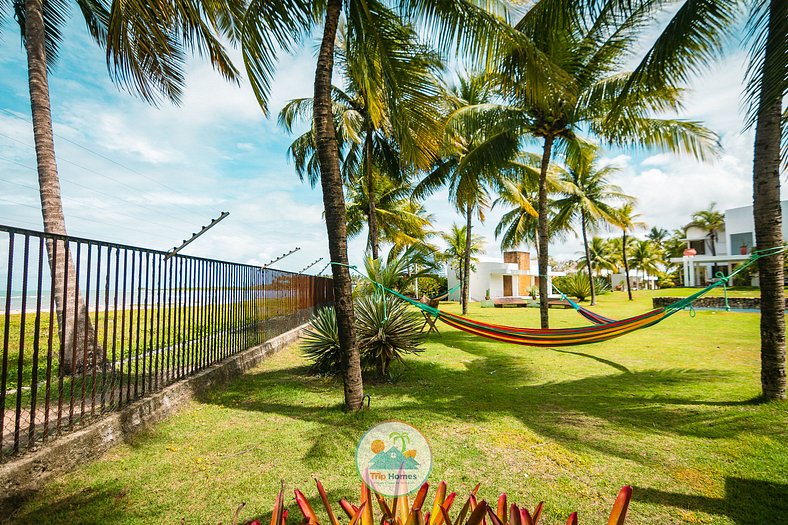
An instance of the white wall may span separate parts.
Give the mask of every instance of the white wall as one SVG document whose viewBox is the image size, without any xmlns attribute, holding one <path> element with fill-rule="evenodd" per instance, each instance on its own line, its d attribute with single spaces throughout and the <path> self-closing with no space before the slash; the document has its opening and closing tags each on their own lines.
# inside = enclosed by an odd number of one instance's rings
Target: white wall
<svg viewBox="0 0 788 525">
<path fill-rule="evenodd" d="M 742 207 L 729 209 L 725 211 L 726 232 L 726 239 L 732 251 L 731 254 L 738 254 L 740 246 L 734 246 L 730 239 L 732 235 L 744 233 L 752 233 L 753 244 L 755 241 L 754 226 L 753 209 L 751 205 Z M 782 227 L 783 231 L 783 239 L 788 239 L 788 208 L 788 201 L 782 201 L 781 204 L 783 219 Z"/>
</svg>

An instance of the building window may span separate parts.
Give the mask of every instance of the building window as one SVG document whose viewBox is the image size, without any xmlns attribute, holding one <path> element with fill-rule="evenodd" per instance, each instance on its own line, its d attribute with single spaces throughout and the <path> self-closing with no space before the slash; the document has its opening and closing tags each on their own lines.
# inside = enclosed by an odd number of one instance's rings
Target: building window
<svg viewBox="0 0 788 525">
<path fill-rule="evenodd" d="M 731 254 L 740 254 L 743 247 L 747 248 L 745 254 L 751 253 L 753 246 L 753 236 L 752 232 L 747 232 L 745 233 L 739 233 L 731 235 L 731 245 L 729 248 Z"/>
<path fill-rule="evenodd" d="M 706 255 L 706 242 L 705 238 L 700 240 L 689 240 L 689 248 L 696 250 L 697 255 Z"/>
</svg>

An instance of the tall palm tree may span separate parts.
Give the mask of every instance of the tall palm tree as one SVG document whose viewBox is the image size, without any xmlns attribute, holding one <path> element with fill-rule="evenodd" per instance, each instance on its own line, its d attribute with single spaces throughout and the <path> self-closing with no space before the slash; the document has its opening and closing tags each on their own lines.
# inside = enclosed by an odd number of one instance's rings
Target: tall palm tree
<svg viewBox="0 0 788 525">
<path fill-rule="evenodd" d="M 502 172 L 511 167 L 518 152 L 518 139 L 512 131 L 493 127 L 468 127 L 456 122 L 448 126 L 442 158 L 434 169 L 417 184 L 413 194 L 416 199 L 421 199 L 444 187 L 448 188 L 450 201 L 465 218 L 466 246 L 471 246 L 473 220 L 474 216 L 483 221 L 485 209 L 490 206 L 490 189 L 501 184 Z M 494 96 L 489 76 L 485 74 L 472 74 L 468 76 L 460 76 L 458 83 L 446 89 L 447 113 L 452 114 L 468 106 L 489 103 Z M 471 253 L 467 252 L 463 263 L 462 314 L 467 313 L 469 297 L 470 261 Z"/>
<path fill-rule="evenodd" d="M 590 282 L 591 306 L 597 304 L 593 274 L 594 261 L 589 250 L 588 231 L 597 229 L 601 224 L 616 224 L 616 210 L 613 203 L 620 202 L 635 203 L 635 198 L 625 194 L 620 187 L 609 182 L 608 177 L 620 171 L 616 166 L 610 165 L 599 167 L 598 162 L 598 154 L 596 148 L 591 148 L 579 155 L 572 156 L 567 159 L 567 169 L 561 174 L 562 197 L 556 200 L 555 205 L 558 211 L 554 222 L 570 227 L 575 223 L 579 223 L 584 247 L 585 257 L 588 262 L 587 268 Z"/>
<path fill-rule="evenodd" d="M 653 17 L 656 2 L 645 2 L 629 10 L 635 3 L 619 2 L 573 2 L 569 4 L 564 0 L 541 0 L 514 26 L 554 67 L 545 72 L 545 89 L 536 89 L 523 80 L 535 67 L 531 54 L 524 53 L 522 47 L 514 47 L 504 62 L 498 79 L 507 104 L 470 107 L 456 117 L 475 122 L 476 127 L 498 126 L 515 130 L 525 138 L 541 142 L 542 156 L 539 190 L 539 271 L 547 268 L 549 260 L 549 236 L 547 172 L 554 150 L 563 153 L 567 158 L 579 154 L 583 141 L 577 134 L 581 129 L 614 146 L 644 146 L 691 154 L 703 159 L 717 148 L 717 136 L 697 122 L 651 117 L 654 112 L 675 111 L 680 107 L 680 90 L 645 77 L 636 83 L 629 82 L 633 74 L 624 69 L 641 35 L 640 29 Z M 543 329 L 549 326 L 546 280 L 540 280 L 540 320 Z M 626 98 L 621 96 L 622 90 L 629 85 L 633 86 Z M 614 107 L 619 108 L 615 117 L 610 114 Z"/>
<path fill-rule="evenodd" d="M 336 56 L 346 87 L 332 87 L 334 119 L 340 150 L 342 168 L 346 181 L 357 188 L 363 185 L 366 209 L 364 213 L 368 229 L 368 248 L 375 259 L 379 257 L 381 224 L 376 210 L 378 195 L 374 183 L 381 177 L 375 173 L 383 172 L 397 180 L 405 179 L 405 171 L 428 167 L 435 157 L 442 130 L 438 117 L 438 84 L 435 76 L 441 66 L 438 56 L 419 43 L 414 30 L 402 23 L 391 23 L 392 35 L 386 35 L 390 42 L 384 49 L 374 48 L 377 53 L 385 52 L 387 56 L 372 56 L 368 50 L 348 45 L 346 30 L 340 29 Z M 289 149 L 300 178 L 307 176 L 314 188 L 319 176 L 315 153 L 314 129 L 295 139 Z M 313 98 L 291 100 L 280 112 L 278 123 L 290 133 L 298 120 L 313 121 Z M 382 76 L 381 60 L 386 60 L 393 75 Z"/>
<path fill-rule="evenodd" d="M 641 214 L 635 213 L 632 203 L 627 203 L 616 210 L 614 218 L 614 224 L 622 230 L 621 245 L 621 258 L 624 269 L 626 287 L 629 300 L 633 301 L 629 279 L 629 262 L 627 253 L 628 242 L 632 239 L 627 235 L 639 229 L 644 229 L 647 225 L 643 222 L 638 220 Z"/>
<path fill-rule="evenodd" d="M 340 348 L 342 352 L 345 405 L 348 410 L 360 410 L 363 396 L 359 357 L 353 325 L 352 287 L 348 269 L 346 217 L 341 172 L 339 146 L 333 121 L 331 83 L 334 66 L 335 45 L 340 18 L 343 13 L 347 26 L 347 44 L 349 48 L 356 46 L 372 56 L 384 57 L 391 25 L 397 21 L 389 15 L 393 9 L 383 0 L 326 0 L 322 2 L 310 2 L 306 0 L 251 0 L 244 17 L 243 52 L 248 76 L 263 111 L 267 112 L 267 102 L 279 52 L 292 50 L 308 35 L 316 22 L 323 20 L 323 31 L 319 46 L 313 96 L 315 145 L 322 189 L 329 249 L 332 262 L 332 271 Z M 494 54 L 502 35 L 514 38 L 500 19 L 507 14 L 507 3 L 495 0 L 483 3 L 494 12 L 481 9 L 473 0 L 409 0 L 395 4 L 401 16 L 417 21 L 424 34 L 440 45 L 443 52 L 458 48 L 469 58 Z M 382 78 L 392 78 L 393 73 L 388 60 L 381 60 Z M 348 54 L 361 55 L 362 51 L 349 51 Z M 534 83 L 539 84 L 538 75 L 533 75 Z"/>
<path fill-rule="evenodd" d="M 157 102 L 162 99 L 178 101 L 183 90 L 185 60 L 189 51 L 199 51 L 209 56 L 214 67 L 226 78 L 236 80 L 239 74 L 228 57 L 220 39 L 237 37 L 237 27 L 242 11 L 240 1 L 212 2 L 202 5 L 163 0 L 143 7 L 109 0 L 76 0 L 76 4 L 94 41 L 107 49 L 107 61 L 111 77 L 120 85 L 150 102 Z M 69 2 L 47 2 L 43 0 L 26 0 L 4 3 L 0 8 L 12 7 L 21 30 L 27 57 L 29 90 L 44 232 L 67 236 L 54 143 L 48 73 L 55 65 L 62 45 L 63 29 L 69 17 L 71 7 Z M 104 358 L 103 348 L 85 347 L 84 341 L 94 341 L 93 330 L 85 303 L 75 284 L 76 269 L 66 240 L 47 240 L 46 245 L 49 265 L 54 277 L 56 312 L 61 334 L 65 335 L 63 359 L 59 364 L 61 374 L 73 373 L 87 363 L 98 365 Z M 73 308 L 76 314 L 63 315 L 65 308 Z"/>
<path fill-rule="evenodd" d="M 788 140 L 781 141 L 787 134 L 788 118 L 783 112 L 782 103 L 788 89 L 788 3 L 782 0 L 766 0 L 755 2 L 740 0 L 718 0 L 698 1 L 684 0 L 637 67 L 631 81 L 633 85 L 643 79 L 657 79 L 671 86 L 684 84 L 690 76 L 717 59 L 722 53 L 726 36 L 732 32 L 741 11 L 746 7 L 748 11 L 745 44 L 748 48 L 750 57 L 744 96 L 748 107 L 747 127 L 755 126 L 753 178 L 753 208 L 756 244 L 762 250 L 783 244 L 780 198 L 780 166 L 788 163 Z M 777 254 L 758 260 L 759 275 L 766 278 L 760 282 L 761 296 L 761 382 L 765 399 L 786 399 L 786 364 L 784 298 L 784 270 L 781 256 Z"/>
<path fill-rule="evenodd" d="M 446 250 L 439 257 L 449 268 L 454 270 L 455 275 L 461 284 L 461 299 L 466 287 L 466 281 L 477 260 L 476 255 L 484 252 L 484 237 L 474 234 L 470 237 L 471 241 L 468 245 L 467 225 L 452 224 L 450 232 L 441 232 L 440 237 L 447 246 Z"/>
<path fill-rule="evenodd" d="M 716 255 L 716 243 L 718 239 L 718 234 L 725 226 L 725 219 L 723 213 L 716 209 L 716 203 L 712 202 L 707 209 L 696 212 L 692 214 L 692 222 L 687 226 L 694 226 L 707 232 L 707 244 L 709 245 L 712 255 Z"/>
</svg>

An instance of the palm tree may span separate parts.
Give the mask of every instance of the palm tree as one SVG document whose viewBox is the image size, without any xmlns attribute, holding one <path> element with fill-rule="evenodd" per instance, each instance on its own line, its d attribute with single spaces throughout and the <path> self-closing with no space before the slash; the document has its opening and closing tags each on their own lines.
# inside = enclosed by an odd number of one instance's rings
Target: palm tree
<svg viewBox="0 0 788 525">
<path fill-rule="evenodd" d="M 629 279 L 629 261 L 627 257 L 627 245 L 630 239 L 627 234 L 646 227 L 645 223 L 638 220 L 640 214 L 635 213 L 632 203 L 627 203 L 616 210 L 614 218 L 614 225 L 622 229 L 621 246 L 621 258 L 624 268 L 626 287 L 629 300 L 633 301 Z"/>
<path fill-rule="evenodd" d="M 651 113 L 679 109 L 681 91 L 645 77 L 635 85 L 630 82 L 632 74 L 622 67 L 631 58 L 642 27 L 653 16 L 654 2 L 643 2 L 643 6 L 622 12 L 633 3 L 574 2 L 569 9 L 565 0 L 543 0 L 526 13 L 515 27 L 554 67 L 545 72 L 545 89 L 537 89 L 523 79 L 537 66 L 521 47 L 514 47 L 504 61 L 499 79 L 506 104 L 470 107 L 455 117 L 474 122 L 476 127 L 498 126 L 511 129 L 525 138 L 541 141 L 542 157 L 539 187 L 539 270 L 547 268 L 549 259 L 549 234 L 547 172 L 554 149 L 569 157 L 579 154 L 583 141 L 576 133 L 581 129 L 614 146 L 644 146 L 691 154 L 698 158 L 704 158 L 718 147 L 716 135 L 696 122 L 651 117 Z M 546 280 L 540 280 L 540 319 L 543 329 L 549 326 Z M 622 90 L 630 84 L 634 86 L 626 97 L 621 96 Z M 612 117 L 611 110 L 618 107 L 618 113 Z"/>
<path fill-rule="evenodd" d="M 447 136 L 442 158 L 434 169 L 419 182 L 414 191 L 414 198 L 421 199 L 433 193 L 442 187 L 448 187 L 450 200 L 454 206 L 466 219 L 466 246 L 471 246 L 473 220 L 474 214 L 483 222 L 485 209 L 489 206 L 490 188 L 501 185 L 502 172 L 511 168 L 518 151 L 518 139 L 511 131 L 488 127 L 467 127 L 455 122 L 447 128 Z M 490 77 L 484 74 L 473 74 L 459 77 L 459 83 L 446 90 L 447 112 L 451 114 L 469 106 L 489 103 L 494 95 L 491 89 Z M 462 313 L 467 314 L 469 297 L 470 261 L 471 254 L 467 251 L 463 265 Z"/>
<path fill-rule="evenodd" d="M 178 2 L 158 2 L 143 8 L 116 2 L 77 0 L 77 4 L 93 40 L 106 49 L 110 74 L 117 83 L 150 102 L 166 99 L 178 102 L 183 88 L 184 64 L 189 51 L 203 51 L 209 56 L 214 67 L 228 79 L 237 80 L 238 73 L 226 54 L 220 38 L 235 38 L 242 4 L 235 0 L 200 5 Z M 55 65 L 62 41 L 62 31 L 69 17 L 70 6 L 68 2 L 46 2 L 42 0 L 27 0 L 2 5 L 14 8 L 14 16 L 19 23 L 27 56 L 29 89 L 44 232 L 67 236 L 54 143 L 48 73 Z M 61 375 L 71 373 L 86 364 L 97 365 L 104 360 L 104 349 L 85 347 L 83 341 L 93 341 L 93 329 L 84 301 L 74 282 L 76 271 L 67 241 L 48 239 L 46 245 L 49 265 L 54 277 L 57 319 L 65 338 L 63 360 L 59 363 Z M 76 315 L 62 315 L 68 304 L 75 309 Z"/>
<path fill-rule="evenodd" d="M 346 32 L 340 29 L 337 61 L 347 85 L 344 89 L 334 86 L 332 92 L 334 119 L 340 150 L 342 170 L 347 183 L 364 195 L 364 213 L 368 229 L 368 248 L 375 259 L 379 257 L 381 224 L 376 209 L 379 196 L 375 185 L 383 173 L 401 182 L 413 168 L 426 168 L 435 157 L 441 132 L 436 105 L 438 89 L 435 75 L 441 66 L 436 54 L 419 44 L 413 29 L 402 24 L 392 24 L 392 30 L 398 32 L 385 50 L 387 57 L 349 54 Z M 294 140 L 289 149 L 300 179 L 308 178 L 314 188 L 318 180 L 319 172 L 315 156 L 315 141 L 313 128 Z M 303 120 L 313 121 L 313 98 L 291 100 L 280 112 L 279 124 L 291 133 L 295 122 Z M 382 76 L 380 61 L 385 58 L 394 73 L 391 78 Z"/>
<path fill-rule="evenodd" d="M 590 148 L 582 154 L 567 158 L 567 170 L 562 173 L 561 180 L 563 197 L 554 202 L 558 211 L 554 222 L 570 227 L 574 223 L 579 222 L 584 247 L 585 257 L 588 262 L 587 268 L 589 277 L 592 306 L 596 304 L 596 297 L 593 273 L 594 260 L 589 252 L 588 231 L 594 230 L 603 224 L 614 224 L 616 220 L 616 211 L 612 203 L 616 201 L 635 203 L 635 198 L 625 194 L 619 186 L 611 184 L 608 180 L 609 176 L 620 171 L 617 167 L 610 165 L 599 167 L 598 162 L 597 149 Z"/>
<path fill-rule="evenodd" d="M 620 251 L 617 247 L 614 239 L 607 240 L 597 236 L 593 236 L 589 244 L 588 253 L 578 261 L 578 268 L 585 268 L 589 266 L 588 261 L 592 261 L 594 272 L 598 278 L 601 274 L 601 270 L 607 270 L 613 272 L 618 272 L 621 261 Z"/>
<path fill-rule="evenodd" d="M 659 265 L 661 261 L 661 255 L 660 251 L 653 241 L 647 239 L 645 240 L 638 240 L 634 243 L 633 250 L 630 257 L 629 263 L 631 267 L 642 272 L 644 281 L 647 275 L 656 275 L 659 271 Z"/>
<path fill-rule="evenodd" d="M 719 57 L 727 36 L 733 29 L 743 7 L 748 7 L 746 38 L 750 57 L 744 96 L 748 107 L 747 127 L 755 126 L 753 178 L 753 208 L 756 244 L 761 249 L 776 247 L 783 243 L 780 198 L 780 177 L 781 153 L 783 166 L 788 162 L 788 142 L 784 142 L 781 151 L 781 136 L 785 136 L 788 118 L 783 112 L 782 101 L 788 89 L 788 51 L 788 3 L 782 0 L 766 0 L 758 2 L 715 0 L 700 2 L 685 0 L 645 55 L 631 80 L 633 85 L 644 79 L 657 79 L 670 86 L 685 83 L 690 76 Z M 761 379 L 763 395 L 767 399 L 786 399 L 786 365 L 784 299 L 784 272 L 782 257 L 778 254 L 758 259 L 761 291 Z"/>
<path fill-rule="evenodd" d="M 440 236 L 447 246 L 446 250 L 440 255 L 440 259 L 446 263 L 449 267 L 454 270 L 455 275 L 461 284 L 461 297 L 463 297 L 466 288 L 466 284 L 470 271 L 474 269 L 474 264 L 477 260 L 476 255 L 484 252 L 484 238 L 478 235 L 472 235 L 470 245 L 467 244 L 468 237 L 467 232 L 467 226 L 463 225 L 453 224 L 449 232 L 442 232 Z M 470 249 L 466 249 L 466 246 L 470 246 Z"/>
<path fill-rule="evenodd" d="M 267 102 L 279 52 L 293 49 L 308 35 L 316 21 L 323 20 L 323 33 L 318 50 L 313 101 L 314 133 L 330 254 L 333 265 L 335 307 L 340 346 L 342 350 L 345 391 L 345 405 L 348 410 L 360 410 L 363 394 L 360 365 L 353 327 L 352 285 L 347 265 L 347 233 L 339 145 L 334 127 L 331 99 L 331 79 L 334 69 L 334 52 L 340 16 L 344 13 L 347 26 L 348 55 L 388 57 L 386 50 L 391 44 L 392 26 L 401 23 L 401 16 L 419 23 L 420 31 L 440 45 L 441 51 L 460 50 L 470 61 L 495 54 L 499 40 L 518 38 L 502 22 L 508 12 L 507 2 L 496 0 L 483 3 L 493 12 L 482 9 L 472 0 L 413 0 L 398 3 L 400 17 L 382 0 L 328 0 L 314 3 L 303 0 L 251 0 L 244 17 L 243 46 L 244 60 L 251 84 L 263 111 L 267 113 Z M 381 78 L 393 79 L 395 73 L 388 59 L 380 60 Z M 538 83 L 538 74 L 531 76 Z"/>
<path fill-rule="evenodd" d="M 377 194 L 375 211 L 379 225 L 378 242 L 389 243 L 392 247 L 389 256 L 399 254 L 410 246 L 426 242 L 433 234 L 431 229 L 434 216 L 428 213 L 422 204 L 412 200 L 412 185 L 406 181 L 398 182 L 389 177 L 375 174 L 374 190 Z M 348 186 L 347 195 L 348 237 L 352 238 L 360 234 L 367 219 L 367 214 L 369 210 L 367 192 L 369 186 L 358 180 L 355 185 Z M 374 252 L 371 257 L 376 258 Z"/>
<path fill-rule="evenodd" d="M 663 242 L 669 238 L 670 234 L 666 229 L 658 227 L 652 227 L 649 231 L 647 235 L 648 239 L 653 241 L 662 247 Z"/>
<path fill-rule="evenodd" d="M 725 221 L 724 214 L 716 209 L 716 203 L 712 202 L 707 209 L 693 213 L 692 217 L 692 221 L 688 226 L 696 227 L 707 232 L 707 244 L 709 245 L 712 255 L 716 255 L 716 249 L 715 244 L 718 239 L 718 232 L 725 228 Z"/>
</svg>

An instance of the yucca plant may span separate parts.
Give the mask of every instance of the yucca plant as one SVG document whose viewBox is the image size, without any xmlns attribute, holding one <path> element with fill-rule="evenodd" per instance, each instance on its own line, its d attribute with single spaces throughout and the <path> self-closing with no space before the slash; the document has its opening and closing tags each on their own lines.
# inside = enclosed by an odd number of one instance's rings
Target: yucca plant
<svg viewBox="0 0 788 525">
<path fill-rule="evenodd" d="M 357 300 L 355 311 L 356 315 L 357 339 L 361 353 L 362 365 L 374 364 L 380 377 L 388 377 L 390 364 L 394 360 L 402 361 L 402 355 L 417 353 L 422 351 L 419 347 L 423 338 L 422 332 L 423 318 L 417 312 L 408 310 L 406 303 L 391 296 L 380 297 L 362 296 Z"/>
<path fill-rule="evenodd" d="M 589 279 L 587 275 L 578 272 L 564 276 L 557 277 L 553 280 L 554 286 L 568 297 L 573 297 L 581 301 L 591 296 L 591 287 Z M 597 294 L 603 294 L 610 291 L 610 286 L 605 279 L 594 279 Z"/>
<path fill-rule="evenodd" d="M 306 358 L 312 361 L 311 370 L 315 373 L 333 375 L 341 373 L 341 354 L 336 314 L 334 307 L 325 307 L 319 309 L 311 321 L 309 327 L 305 331 L 302 337 L 302 349 Z"/>
<path fill-rule="evenodd" d="M 388 377 L 391 362 L 395 360 L 402 361 L 402 355 L 421 352 L 420 345 L 424 336 L 421 330 L 423 321 L 417 312 L 409 310 L 404 302 L 391 296 L 382 297 L 378 294 L 358 296 L 355 303 L 357 342 L 363 367 L 370 369 L 375 368 L 381 377 Z M 341 355 L 336 317 L 332 307 L 319 310 L 306 331 L 302 342 L 304 355 L 313 362 L 310 368 L 313 373 L 324 375 L 337 375 L 341 373 Z"/>
<path fill-rule="evenodd" d="M 426 512 L 422 511 L 430 485 L 425 482 L 411 501 L 407 495 L 394 497 L 391 501 L 372 491 L 362 483 L 359 504 L 355 505 L 344 499 L 339 500 L 339 506 L 348 519 L 348 525 L 426 525 L 479 525 L 486 523 L 493 525 L 538 525 L 543 512 L 543 502 L 539 502 L 532 511 L 525 507 L 512 503 L 508 505 L 506 493 L 500 494 L 495 509 L 484 500 L 477 501 L 478 484 L 471 492 L 461 509 L 452 517 L 450 512 L 457 495 L 454 491 L 447 495 L 447 484 L 442 480 L 438 485 L 431 510 Z M 608 525 L 624 525 L 632 492 L 632 487 L 625 486 L 619 491 L 608 520 Z M 320 525 L 320 521 L 312 506 L 301 491 L 295 489 L 295 501 L 303 517 L 303 525 Z M 287 511 L 284 507 L 284 486 L 277 496 L 270 525 L 287 525 Z M 320 481 L 316 479 L 317 491 L 327 514 L 329 525 L 341 525 L 329 502 L 326 492 Z M 578 525 L 578 516 L 575 511 L 567 518 L 566 525 Z M 380 510 L 380 520 L 376 519 L 374 510 L 375 502 Z M 247 525 L 261 525 L 260 520 L 253 520 Z"/>
</svg>

